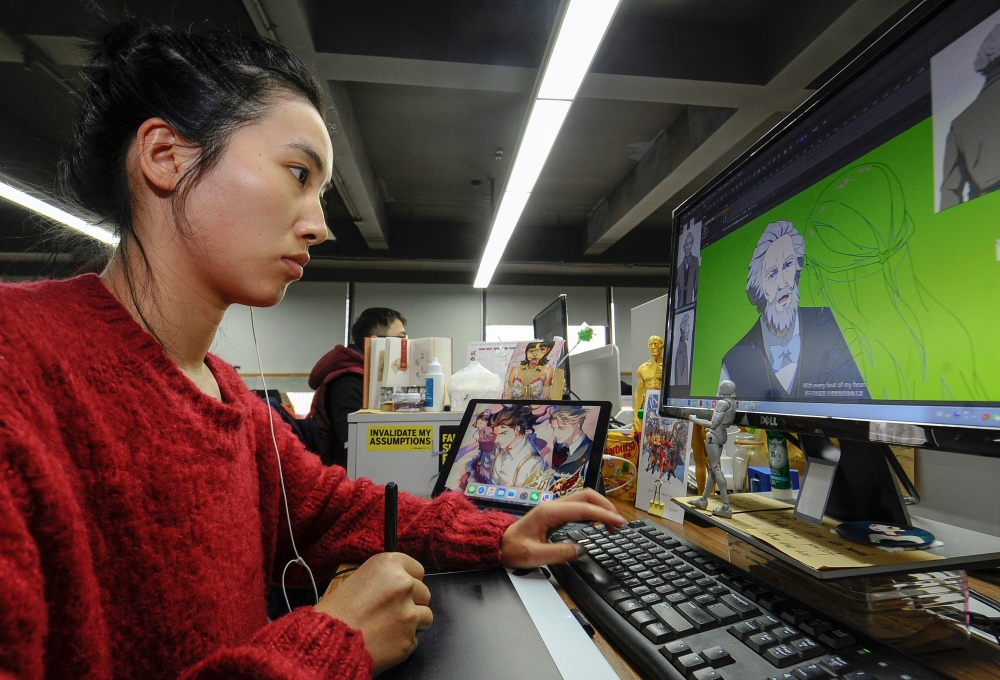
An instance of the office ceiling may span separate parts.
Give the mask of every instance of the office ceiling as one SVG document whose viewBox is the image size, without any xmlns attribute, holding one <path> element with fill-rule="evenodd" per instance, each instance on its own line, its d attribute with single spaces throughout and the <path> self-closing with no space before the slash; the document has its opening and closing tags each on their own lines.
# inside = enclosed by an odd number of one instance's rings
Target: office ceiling
<svg viewBox="0 0 1000 680">
<path fill-rule="evenodd" d="M 509 168 L 559 0 L 451 0 L 338 2 L 305 0 L 5 0 L 0 27 L 0 172 L 55 195 L 56 166 L 70 135 L 84 57 L 80 42 L 100 35 L 106 16 L 120 16 L 123 9 L 140 18 L 204 29 L 224 29 L 269 35 L 294 49 L 327 82 L 339 182 L 328 196 L 328 225 L 336 238 L 314 249 L 306 280 L 472 282 L 487 234 L 492 205 Z M 494 283 L 666 286 L 671 210 L 801 102 L 903 5 L 906 0 L 624 0 L 559 136 L 496 275 Z M 0 277 L 64 275 L 95 267 L 93 249 L 23 210 L 0 201 Z"/>
</svg>

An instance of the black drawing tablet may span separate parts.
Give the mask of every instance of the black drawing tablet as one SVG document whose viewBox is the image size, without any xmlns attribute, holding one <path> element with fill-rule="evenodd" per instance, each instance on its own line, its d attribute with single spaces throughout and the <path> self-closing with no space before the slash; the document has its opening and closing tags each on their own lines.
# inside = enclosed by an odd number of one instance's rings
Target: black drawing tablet
<svg viewBox="0 0 1000 680">
<path fill-rule="evenodd" d="M 494 569 L 477 571 L 427 575 L 424 579 L 431 593 L 430 606 L 434 615 L 434 622 L 430 629 L 419 634 L 418 647 L 408 660 L 382 674 L 380 678 L 403 679 L 433 678 L 437 680 L 467 680 L 472 677 L 481 680 L 523 678 L 534 680 L 563 680 L 558 669 L 505 570 Z"/>
</svg>

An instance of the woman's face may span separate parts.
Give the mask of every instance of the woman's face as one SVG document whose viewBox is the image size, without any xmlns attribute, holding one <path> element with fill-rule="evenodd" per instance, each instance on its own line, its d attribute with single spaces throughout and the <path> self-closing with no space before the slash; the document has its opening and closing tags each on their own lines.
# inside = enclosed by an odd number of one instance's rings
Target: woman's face
<svg viewBox="0 0 1000 680">
<path fill-rule="evenodd" d="M 329 135 L 321 116 L 307 100 L 280 95 L 262 120 L 235 131 L 216 165 L 190 187 L 184 213 L 191 236 L 182 240 L 199 283 L 215 293 L 223 304 L 270 306 L 279 303 L 288 284 L 301 278 L 308 259 L 307 247 L 324 242 L 328 234 L 320 200 L 330 180 L 333 154 Z"/>
<path fill-rule="evenodd" d="M 530 346 L 526 351 L 526 355 L 529 363 L 533 365 L 538 363 L 545 357 L 548 352 L 546 348 L 540 345 L 536 345 L 534 346 Z"/>
</svg>

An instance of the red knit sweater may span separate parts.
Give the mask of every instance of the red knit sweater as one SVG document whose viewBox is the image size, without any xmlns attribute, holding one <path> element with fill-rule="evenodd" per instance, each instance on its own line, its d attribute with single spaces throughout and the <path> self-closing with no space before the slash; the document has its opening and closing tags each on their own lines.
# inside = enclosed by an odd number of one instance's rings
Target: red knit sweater
<svg viewBox="0 0 1000 680">
<path fill-rule="evenodd" d="M 265 614 L 265 589 L 290 559 L 291 548 L 280 502 L 278 475 L 265 406 L 224 362 L 210 354 L 206 361 L 221 388 L 222 403 L 198 390 L 92 274 L 67 281 L 0 286 L 0 678 L 276 678 L 368 677 L 373 667 L 360 632 L 307 606 L 269 624 Z M 324 468 L 275 417 L 297 546 L 315 573 L 324 574 L 341 561 L 361 561 L 382 549 L 382 489 L 367 480 L 348 481 L 341 467 Z M 400 495 L 399 549 L 435 565 L 479 567 L 499 564 L 499 540 L 512 519 L 499 513 L 478 513 L 458 495 L 446 494 L 432 502 Z"/>
</svg>

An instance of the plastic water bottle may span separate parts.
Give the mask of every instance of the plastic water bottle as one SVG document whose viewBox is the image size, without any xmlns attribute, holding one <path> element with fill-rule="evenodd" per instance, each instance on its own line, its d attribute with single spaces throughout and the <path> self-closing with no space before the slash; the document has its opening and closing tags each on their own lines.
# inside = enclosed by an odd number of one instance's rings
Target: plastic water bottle
<svg viewBox="0 0 1000 680">
<path fill-rule="evenodd" d="M 792 489 L 788 458 L 787 444 L 784 435 L 780 432 L 768 430 L 767 435 L 771 474 L 772 497 L 778 500 L 792 500 L 794 497 Z"/>
<path fill-rule="evenodd" d="M 425 380 L 425 411 L 439 412 L 443 410 L 444 404 L 444 376 L 441 365 L 437 357 L 434 357 L 429 365 Z"/>
</svg>

